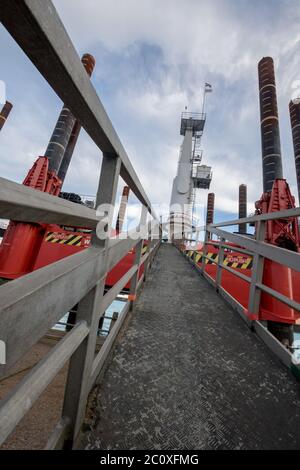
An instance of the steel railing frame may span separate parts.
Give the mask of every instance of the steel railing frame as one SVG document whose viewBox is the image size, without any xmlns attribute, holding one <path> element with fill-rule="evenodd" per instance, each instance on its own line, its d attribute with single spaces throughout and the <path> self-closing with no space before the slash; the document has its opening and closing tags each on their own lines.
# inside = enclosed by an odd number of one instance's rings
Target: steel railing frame
<svg viewBox="0 0 300 470">
<path fill-rule="evenodd" d="M 269 244 L 265 242 L 266 225 L 267 221 L 300 216 L 300 207 L 292 209 L 223 222 L 200 227 L 199 232 L 204 230 L 204 243 L 200 260 L 201 267 L 186 254 L 187 259 L 192 263 L 201 274 L 217 291 L 240 315 L 243 319 L 263 340 L 276 354 L 284 364 L 290 368 L 296 376 L 300 379 L 300 367 L 294 364 L 291 353 L 273 336 L 269 332 L 261 322 L 255 319 L 259 312 L 261 292 L 265 292 L 294 309 L 300 311 L 300 304 L 263 284 L 263 275 L 264 259 L 269 259 L 300 272 L 300 253 L 294 252 Z M 221 286 L 222 273 L 224 269 L 250 284 L 248 303 L 248 311 L 251 315 L 247 316 L 244 307 Z M 253 264 L 251 277 L 246 276 L 223 264 L 225 248 L 251 255 L 253 259 Z M 245 223 L 256 223 L 256 229 L 254 238 L 222 230 L 221 228 L 242 224 Z M 216 280 L 205 272 L 206 258 L 217 266 Z M 208 245 L 213 245 L 219 248 L 218 260 L 212 260 L 207 255 Z M 218 241 L 212 240 L 212 234 L 217 237 Z M 234 243 L 237 247 L 230 246 L 226 242 Z"/>
<path fill-rule="evenodd" d="M 131 281 L 131 290 L 134 300 L 143 280 L 139 278 L 140 267 L 145 264 L 148 271 L 161 242 L 161 228 L 159 230 L 160 236 L 147 235 L 149 250 L 142 257 L 143 238 L 132 239 L 132 237 L 101 240 L 97 238 L 95 230 L 99 221 L 96 211 L 0 178 L 0 217 L 26 222 L 41 222 L 93 228 L 92 244 L 90 248 L 1 286 L 0 326 L 1 338 L 7 343 L 7 366 L 0 366 L 1 376 L 26 352 L 71 308 L 78 303 L 77 321 L 75 326 L 0 403 L 0 444 L 4 441 L 62 367 L 69 361 L 69 365 L 62 416 L 49 439 L 47 448 L 72 447 L 79 434 L 85 411 L 88 395 L 102 368 L 133 301 L 127 302 L 97 355 L 95 351 L 99 320 L 108 306 L 121 291 L 127 283 Z M 64 103 L 68 106 L 103 154 L 96 204 L 115 204 L 118 180 L 121 176 L 159 227 L 159 221 L 114 128 L 95 90 L 82 66 L 80 59 L 51 1 L 47 0 L 2 0 L 0 12 L 0 20 Z M 105 294 L 104 290 L 106 274 L 134 247 L 136 254 L 133 267 Z"/>
</svg>

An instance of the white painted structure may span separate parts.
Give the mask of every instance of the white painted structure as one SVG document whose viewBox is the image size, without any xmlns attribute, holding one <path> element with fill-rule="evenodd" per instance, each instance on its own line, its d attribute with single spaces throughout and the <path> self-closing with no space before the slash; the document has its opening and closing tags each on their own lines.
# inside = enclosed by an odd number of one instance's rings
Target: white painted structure
<svg viewBox="0 0 300 470">
<path fill-rule="evenodd" d="M 173 181 L 172 191 L 170 205 L 170 218 L 171 232 L 179 234 L 178 238 L 182 238 L 181 236 L 182 232 L 190 232 L 192 229 L 192 218 L 193 206 L 195 198 L 195 191 L 200 188 L 209 189 L 212 176 L 211 167 L 205 165 L 201 165 L 202 153 L 199 148 L 201 136 L 202 136 L 205 122 L 205 113 L 188 113 L 184 112 L 181 118 L 181 126 L 180 133 L 184 136 L 180 151 L 177 173 Z"/>
</svg>

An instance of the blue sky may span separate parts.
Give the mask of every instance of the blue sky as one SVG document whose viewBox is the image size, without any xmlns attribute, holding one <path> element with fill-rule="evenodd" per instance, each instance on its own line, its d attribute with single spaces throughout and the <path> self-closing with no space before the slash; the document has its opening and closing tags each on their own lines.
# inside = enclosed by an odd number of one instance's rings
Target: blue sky
<svg viewBox="0 0 300 470">
<path fill-rule="evenodd" d="M 262 56 L 271 55 L 275 61 L 280 119 L 284 174 L 296 195 L 295 171 L 288 111 L 288 103 L 291 97 L 293 81 L 300 79 L 299 29 L 300 5 L 299 0 L 250 0 L 202 0 L 121 0 L 55 0 L 54 3 L 79 53 L 90 52 L 96 57 L 96 67 L 92 81 L 117 131 L 148 194 L 153 203 L 169 204 L 172 181 L 176 171 L 179 147 L 181 140 L 179 133 L 180 115 L 186 105 L 190 111 L 201 111 L 203 82 L 211 82 L 214 92 L 207 97 L 207 124 L 203 139 L 204 163 L 213 166 L 213 180 L 211 188 L 216 194 L 216 219 L 236 218 L 238 187 L 242 182 L 248 185 L 249 211 L 253 211 L 253 202 L 260 197 L 262 186 L 257 73 L 257 63 Z M 7 98 L 15 104 L 12 113 L 1 134 L 0 157 L 0 175 L 21 182 L 37 156 L 43 155 L 61 106 L 61 102 L 4 29 L 0 26 L 1 78 L 7 85 Z M 101 153 L 86 134 L 82 132 L 64 188 L 82 194 L 95 194 L 101 159 Z M 199 196 L 199 203 L 205 203 L 208 192 L 202 191 Z"/>
</svg>

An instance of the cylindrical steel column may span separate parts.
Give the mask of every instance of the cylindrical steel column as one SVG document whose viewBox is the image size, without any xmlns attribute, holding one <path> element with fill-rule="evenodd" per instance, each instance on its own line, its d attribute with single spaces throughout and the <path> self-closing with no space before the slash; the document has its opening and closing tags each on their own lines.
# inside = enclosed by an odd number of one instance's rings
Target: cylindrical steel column
<svg viewBox="0 0 300 470">
<path fill-rule="evenodd" d="M 215 194 L 213 193 L 208 193 L 207 202 L 206 224 L 207 225 L 212 224 L 214 220 L 214 212 Z M 209 239 L 211 236 L 211 234 L 209 234 Z"/>
<path fill-rule="evenodd" d="M 70 138 L 75 121 L 76 120 L 69 108 L 63 107 L 55 127 L 47 148 L 45 154 L 49 161 L 49 170 L 57 173 L 59 169 L 62 160 Z"/>
<path fill-rule="evenodd" d="M 239 186 L 239 219 L 246 218 L 247 216 L 247 187 L 244 183 Z M 248 233 L 247 232 L 247 223 L 241 223 L 243 224 L 239 224 L 238 232 L 242 234 Z"/>
<path fill-rule="evenodd" d="M 61 112 L 46 150 L 45 155 L 49 160 L 49 170 L 58 173 L 75 125 L 76 119 L 71 112 L 70 109 L 64 106 Z M 88 74 L 92 72 L 95 62 L 94 58 L 90 54 L 85 54 L 82 58 L 82 62 Z M 80 131 L 75 129 L 75 134 L 73 137 L 72 143 L 69 154 L 69 163 Z M 66 175 L 66 169 L 63 174 Z"/>
<path fill-rule="evenodd" d="M 281 155 L 280 137 L 277 102 L 275 76 L 273 59 L 270 57 L 265 57 L 260 60 L 258 67 L 259 90 L 260 104 L 260 113 L 261 135 L 263 167 L 263 192 L 270 192 L 273 186 L 274 180 L 283 178 Z"/>
<path fill-rule="evenodd" d="M 120 206 L 117 218 L 116 225 L 116 231 L 118 235 L 122 230 L 125 217 L 126 210 L 129 196 L 130 189 L 129 186 L 124 186 L 121 199 Z"/>
<path fill-rule="evenodd" d="M 71 134 L 64 154 L 60 165 L 58 171 L 58 177 L 64 182 L 73 153 L 81 130 L 81 126 L 78 120 L 75 120 Z M 95 64 L 95 60 L 93 56 L 89 54 L 84 54 L 81 60 L 89 76 L 91 77 Z"/>
<path fill-rule="evenodd" d="M 265 57 L 260 60 L 258 67 L 259 88 L 260 104 L 261 133 L 263 168 L 263 189 L 264 193 L 269 193 L 272 191 L 274 180 L 283 178 L 281 155 L 280 137 L 278 113 L 274 67 L 273 59 L 269 57 Z M 286 345 L 291 345 L 291 341 L 293 336 L 293 326 L 287 323 L 272 321 L 267 321 L 268 329 L 280 342 Z M 265 278 L 268 274 L 268 260 L 265 261 L 263 283 Z M 289 274 L 285 274 L 284 279 L 289 282 Z M 262 296 L 262 304 L 263 302 L 264 293 Z"/>
<path fill-rule="evenodd" d="M 296 171 L 296 175 L 298 191 L 299 202 L 300 204 L 300 102 L 295 104 L 292 100 L 289 104 L 290 119 L 291 123 L 294 152 L 294 154 Z"/>
<path fill-rule="evenodd" d="M 8 117 L 13 106 L 10 102 L 6 101 L 6 102 L 3 107 L 0 113 L 0 130 L 1 130 L 5 123 L 7 118 Z"/>
<path fill-rule="evenodd" d="M 206 221 L 206 225 L 212 224 L 214 220 L 214 209 L 215 195 L 214 193 L 210 193 L 208 194 L 207 203 L 207 208 Z"/>
<path fill-rule="evenodd" d="M 79 135 L 81 128 L 81 127 L 80 123 L 76 120 L 75 120 L 72 131 L 63 156 L 58 171 L 58 176 L 61 180 L 63 184 L 64 181 L 68 170 L 68 168 L 72 158 L 73 154 Z"/>
</svg>

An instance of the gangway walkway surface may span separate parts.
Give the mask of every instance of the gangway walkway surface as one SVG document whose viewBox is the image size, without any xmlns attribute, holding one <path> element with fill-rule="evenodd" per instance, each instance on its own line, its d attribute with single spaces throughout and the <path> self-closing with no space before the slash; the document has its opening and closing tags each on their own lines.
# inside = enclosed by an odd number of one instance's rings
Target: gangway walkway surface
<svg viewBox="0 0 300 470">
<path fill-rule="evenodd" d="M 116 346 L 113 357 L 100 384 L 94 394 L 91 412 L 94 416 L 94 428 L 85 435 L 81 445 L 88 449 L 294 449 L 300 447 L 300 386 L 295 379 L 258 337 L 246 325 L 237 314 L 215 291 L 174 246 L 165 243 L 160 248 L 147 282 L 140 296 L 130 323 Z"/>
</svg>

